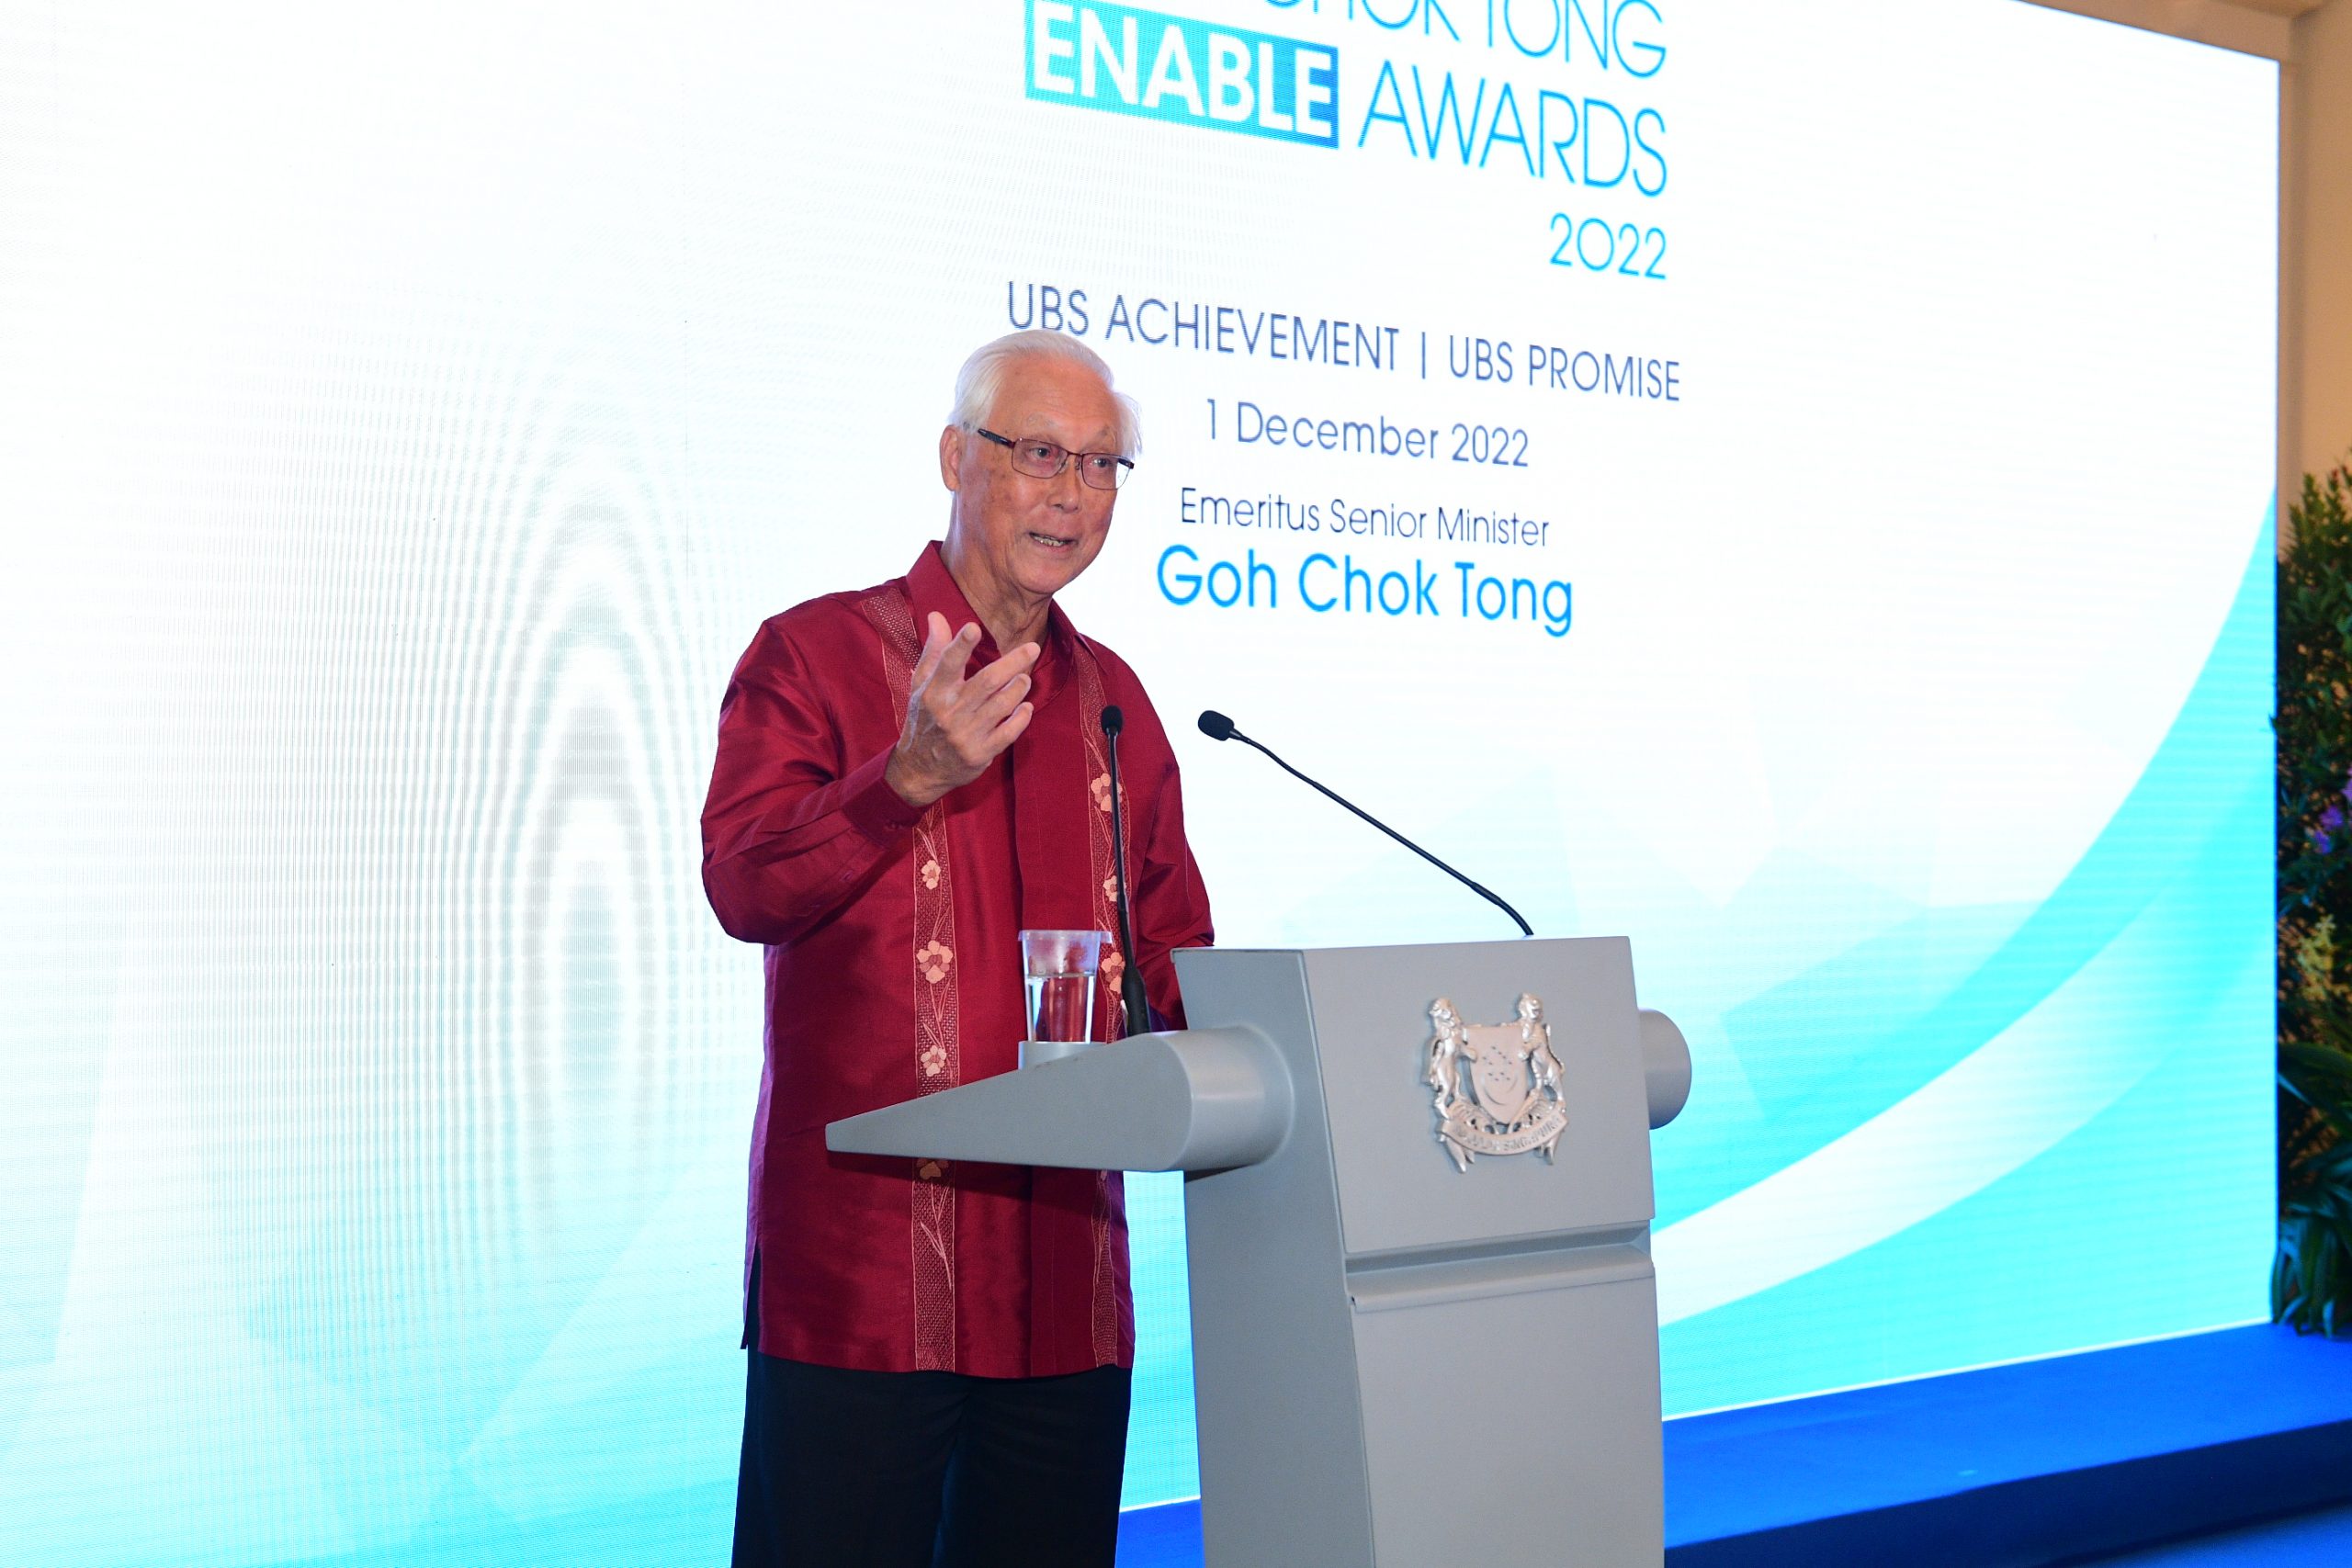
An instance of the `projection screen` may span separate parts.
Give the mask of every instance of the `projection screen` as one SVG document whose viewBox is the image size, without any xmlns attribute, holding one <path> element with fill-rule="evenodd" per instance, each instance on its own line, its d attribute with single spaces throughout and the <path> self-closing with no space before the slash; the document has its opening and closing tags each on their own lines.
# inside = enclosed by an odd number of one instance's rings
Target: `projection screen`
<svg viewBox="0 0 2352 1568">
<path fill-rule="evenodd" d="M 1665 1391 L 1670 1415 L 2261 1318 L 2272 1204 L 2270 846 L 2277 67 L 2011 1 L 1193 0 L 1180 13 L 1078 0 L 983 4 L 661 8 L 0 7 L 0 1559 L 64 1565 L 710 1562 L 728 1533 L 738 1436 L 743 1167 L 760 1055 L 760 955 L 719 932 L 698 887 L 696 820 L 726 674 L 762 618 L 810 595 L 897 576 L 946 518 L 933 451 L 963 355 L 1011 328 L 1057 325 L 1101 351 L 1142 410 L 1144 443 L 1106 549 L 1067 608 L 1136 666 L 1178 739 L 1191 830 L 1227 944 L 1505 939 L 1498 913 L 1190 718 L 1213 705 L 1520 905 L 1543 935 L 1627 934 L 1644 1000 L 1680 1021 L 1697 1064 L 1690 1110 L 1655 1140 Z M 1127 1502 L 1195 1493 L 1179 1187 L 1130 1181 L 1141 1348 Z"/>
</svg>

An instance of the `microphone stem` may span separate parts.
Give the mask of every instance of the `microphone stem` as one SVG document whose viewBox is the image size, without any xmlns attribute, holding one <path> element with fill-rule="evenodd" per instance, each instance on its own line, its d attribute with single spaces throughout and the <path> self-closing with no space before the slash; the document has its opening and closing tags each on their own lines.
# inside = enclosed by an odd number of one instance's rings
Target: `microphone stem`
<svg viewBox="0 0 2352 1568">
<path fill-rule="evenodd" d="M 1106 727 L 1105 734 L 1112 810 L 1111 830 L 1114 864 L 1115 912 L 1119 929 L 1117 933 L 1124 960 L 1120 998 L 1125 1017 L 1124 1032 L 1129 1034 L 1148 1032 L 1150 1024 L 1149 1008 L 1135 944 L 1129 902 L 1119 783 L 1118 731 Z"/>
<path fill-rule="evenodd" d="M 1230 736 L 1261 751 L 1282 769 L 1457 880 L 1505 912 L 1526 936 L 1532 937 L 1532 929 L 1519 912 L 1498 895 L 1399 833 L 1323 784 L 1293 767 L 1272 750 L 1235 728 Z"/>
</svg>

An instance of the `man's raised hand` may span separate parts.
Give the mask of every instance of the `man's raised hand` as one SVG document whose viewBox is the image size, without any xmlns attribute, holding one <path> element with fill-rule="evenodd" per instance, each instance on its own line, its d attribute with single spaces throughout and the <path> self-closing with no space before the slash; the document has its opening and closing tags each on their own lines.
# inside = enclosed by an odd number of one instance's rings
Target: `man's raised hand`
<svg viewBox="0 0 2352 1568">
<path fill-rule="evenodd" d="M 967 678 L 965 671 L 982 634 L 978 624 L 968 624 L 952 634 L 946 618 L 934 611 L 928 617 L 928 637 L 911 676 L 909 704 L 901 735 L 887 766 L 886 778 L 896 793 L 911 806 L 925 807 L 978 776 L 1026 729 L 1034 710 L 1025 698 L 1040 648 L 1034 642 L 1020 646 Z"/>
</svg>

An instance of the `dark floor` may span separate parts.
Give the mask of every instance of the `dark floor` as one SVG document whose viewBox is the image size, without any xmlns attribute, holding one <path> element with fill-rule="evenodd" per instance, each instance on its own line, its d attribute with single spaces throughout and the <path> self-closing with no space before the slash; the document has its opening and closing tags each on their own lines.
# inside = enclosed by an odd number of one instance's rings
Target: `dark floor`
<svg viewBox="0 0 2352 1568">
<path fill-rule="evenodd" d="M 2082 1568 L 2323 1568 L 2326 1565 L 2352 1564 L 2352 1506 L 2344 1506 L 2127 1553 L 2089 1560 Z"/>
</svg>

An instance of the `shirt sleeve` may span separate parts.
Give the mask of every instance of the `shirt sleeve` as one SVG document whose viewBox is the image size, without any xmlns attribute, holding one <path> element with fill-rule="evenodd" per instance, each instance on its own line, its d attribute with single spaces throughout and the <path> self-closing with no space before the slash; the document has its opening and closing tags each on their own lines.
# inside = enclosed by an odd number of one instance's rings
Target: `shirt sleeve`
<svg viewBox="0 0 2352 1568">
<path fill-rule="evenodd" d="M 723 929 L 740 940 L 773 944 L 789 942 L 838 906 L 909 833 L 922 812 L 901 799 L 886 781 L 888 749 L 843 768 L 842 734 L 805 651 L 773 621 L 763 626 L 733 673 L 723 702 L 712 781 L 701 819 L 705 891 Z"/>
<path fill-rule="evenodd" d="M 1148 834 L 1142 846 L 1133 916 L 1136 949 L 1156 1027 L 1185 1028 L 1184 1011 L 1170 954 L 1175 949 L 1213 945 L 1214 934 L 1206 890 L 1184 832 L 1180 778 L 1172 754 L 1168 759 Z"/>
</svg>

